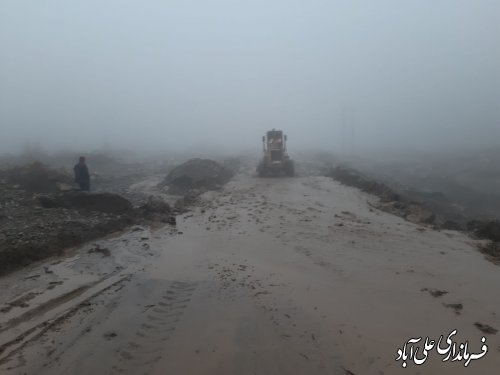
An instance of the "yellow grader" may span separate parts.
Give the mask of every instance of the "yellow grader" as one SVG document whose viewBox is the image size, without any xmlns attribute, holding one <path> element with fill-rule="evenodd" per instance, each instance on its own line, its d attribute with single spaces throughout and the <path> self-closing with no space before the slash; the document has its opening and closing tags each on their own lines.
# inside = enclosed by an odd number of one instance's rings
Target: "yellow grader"
<svg viewBox="0 0 500 375">
<path fill-rule="evenodd" d="M 289 156 L 287 152 L 286 141 L 287 143 L 287 136 L 283 134 L 283 131 L 274 129 L 267 132 L 266 136 L 262 136 L 263 148 L 263 158 L 257 167 L 257 172 L 260 177 L 281 175 L 292 176 L 295 174 L 294 161 Z"/>
</svg>

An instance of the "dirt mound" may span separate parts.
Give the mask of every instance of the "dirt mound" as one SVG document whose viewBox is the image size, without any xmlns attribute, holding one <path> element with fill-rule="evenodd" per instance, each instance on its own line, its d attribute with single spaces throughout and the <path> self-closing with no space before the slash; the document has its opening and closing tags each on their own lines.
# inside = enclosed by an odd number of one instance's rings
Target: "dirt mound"
<svg viewBox="0 0 500 375">
<path fill-rule="evenodd" d="M 483 221 L 479 220 L 474 220 L 467 223 L 467 228 L 476 238 L 488 240 L 486 244 L 481 244 L 479 248 L 481 252 L 485 255 L 487 259 L 500 266 L 500 221 L 496 220 L 487 220 Z"/>
<path fill-rule="evenodd" d="M 171 225 L 176 225 L 176 219 L 175 215 L 172 211 L 170 205 L 159 196 L 150 196 L 146 202 L 138 209 L 138 218 L 158 222 L 167 223 Z"/>
<path fill-rule="evenodd" d="M 233 175 L 231 171 L 214 161 L 207 159 L 201 159 L 197 158 L 189 160 L 185 163 L 178 166 L 171 171 L 160 185 L 163 186 L 169 186 L 169 191 L 173 193 L 183 193 L 194 190 L 201 192 L 208 190 L 214 190 L 219 188 L 230 180 Z"/>
<path fill-rule="evenodd" d="M 411 222 L 419 224 L 434 224 L 436 221 L 436 215 L 432 212 L 421 205 L 417 203 L 413 202 L 395 201 L 389 202 L 382 202 L 376 206 L 383 211 L 402 217 Z"/>
<path fill-rule="evenodd" d="M 128 200 L 119 195 L 111 193 L 91 193 L 76 191 L 38 196 L 38 200 L 19 188 L 0 182 L 0 274 L 10 271 L 47 257 L 62 254 L 66 248 L 78 245 L 125 228 L 131 224 L 143 222 L 160 222 L 176 225 L 175 215 L 171 213 L 170 206 L 159 197 L 152 197 L 141 207 L 135 209 Z"/>
<path fill-rule="evenodd" d="M 356 187 L 363 191 L 373 194 L 381 198 L 382 200 L 387 202 L 392 201 L 399 201 L 400 199 L 399 195 L 390 189 L 389 187 L 382 183 L 373 180 L 366 177 L 356 170 L 340 166 L 330 169 L 329 176 L 346 185 Z"/>
<path fill-rule="evenodd" d="M 2 177 L 8 184 L 17 185 L 22 189 L 30 193 L 53 193 L 71 189 L 73 185 L 73 179 L 69 174 L 63 173 L 50 168 L 43 164 L 38 162 L 37 162 L 23 166 L 13 167 L 3 172 Z"/>
<path fill-rule="evenodd" d="M 54 205 L 49 209 L 41 207 L 36 199 L 16 185 L 0 183 L 0 274 L 31 263 L 31 262 L 62 253 L 66 247 L 74 246 L 124 228 L 132 223 L 133 219 L 132 215 L 125 215 L 100 211 L 80 210 Z"/>
<path fill-rule="evenodd" d="M 74 189 L 71 176 L 52 169 L 39 162 L 28 165 L 0 170 L 0 274 L 5 273 L 47 257 L 61 254 L 66 249 L 123 229 L 134 223 L 144 223 L 151 226 L 159 222 L 175 225 L 175 215 L 170 209 L 169 205 L 158 197 L 150 197 L 144 205 L 142 195 L 133 206 L 130 200 L 119 194 L 108 192 L 84 192 Z M 125 191 L 129 181 L 120 179 L 115 186 L 123 186 Z"/>
<path fill-rule="evenodd" d="M 170 213 L 171 209 L 169 204 L 162 199 L 161 197 L 157 196 L 150 196 L 145 204 L 144 204 L 143 208 L 148 211 L 150 212 L 159 213 Z"/>
<path fill-rule="evenodd" d="M 62 254 L 66 248 L 86 242 L 123 229 L 132 223 L 130 219 L 124 215 L 111 215 L 103 213 L 91 213 L 83 214 L 62 209 L 57 209 L 49 213 L 42 211 L 26 211 L 22 210 L 7 223 L 0 226 L 0 274 L 10 271 L 48 257 Z M 29 213 L 32 219 L 27 223 L 25 218 Z M 19 229 L 22 224 L 22 230 Z"/>
<path fill-rule="evenodd" d="M 371 179 L 365 176 L 356 170 L 339 166 L 333 169 L 329 172 L 329 176 L 346 185 L 356 187 L 363 191 L 377 196 L 381 199 L 377 207 L 382 210 L 404 218 L 410 222 L 422 224 L 434 224 L 436 221 L 436 215 L 419 202 L 408 201 L 404 199 L 385 184 Z"/>
<path fill-rule="evenodd" d="M 51 196 L 43 196 L 38 198 L 41 205 L 45 208 L 62 208 L 82 210 L 93 211 L 116 214 L 127 214 L 132 212 L 133 208 L 131 202 L 120 195 L 106 192 L 100 193 L 92 193 L 76 191 L 72 191 Z"/>
<path fill-rule="evenodd" d="M 500 242 L 500 221 L 497 220 L 483 221 L 474 220 L 467 223 L 467 229 L 473 233 L 477 237 L 483 239 L 487 239 L 491 240 L 495 242 Z"/>
<path fill-rule="evenodd" d="M 379 196 L 381 200 L 376 207 L 382 210 L 404 218 L 409 221 L 420 224 L 431 224 L 436 228 L 461 231 L 466 230 L 476 238 L 488 240 L 486 244 L 480 244 L 479 249 L 489 260 L 496 264 L 500 264 L 500 220 L 469 220 L 466 216 L 455 213 L 451 204 L 442 193 L 413 193 L 408 195 L 404 192 L 397 194 L 385 185 L 369 179 L 356 170 L 340 167 L 331 170 L 327 175 L 347 185 L 356 187 L 369 193 Z M 415 201 L 411 199 L 417 196 L 424 197 L 423 201 Z"/>
</svg>

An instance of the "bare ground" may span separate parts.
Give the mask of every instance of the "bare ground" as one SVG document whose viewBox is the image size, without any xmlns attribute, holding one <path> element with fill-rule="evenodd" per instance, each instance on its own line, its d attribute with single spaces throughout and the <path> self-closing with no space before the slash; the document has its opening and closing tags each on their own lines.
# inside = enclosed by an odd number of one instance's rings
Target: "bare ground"
<svg viewBox="0 0 500 375">
<path fill-rule="evenodd" d="M 477 242 L 456 231 L 434 231 L 371 207 L 376 198 L 323 177 L 260 179 L 241 173 L 221 191 L 204 194 L 194 209 L 178 218 L 177 230 L 166 227 L 153 230 L 146 227 L 134 227 L 125 233 L 74 250 L 71 257 L 52 259 L 0 279 L 2 291 L 0 306 L 0 373 L 5 374 L 416 374 L 456 374 L 467 373 L 496 374 L 500 363 L 500 339 L 498 334 L 486 334 L 477 327 L 500 328 L 500 268 L 488 261 L 476 250 Z M 490 351 L 465 369 L 462 362 L 444 363 L 434 351 L 425 364 L 418 367 L 411 362 L 405 370 L 395 360 L 398 350 L 410 337 L 446 337 L 454 328 L 458 330 L 457 340 L 468 340 L 471 353 L 480 353 L 480 338 L 485 334 Z"/>
</svg>

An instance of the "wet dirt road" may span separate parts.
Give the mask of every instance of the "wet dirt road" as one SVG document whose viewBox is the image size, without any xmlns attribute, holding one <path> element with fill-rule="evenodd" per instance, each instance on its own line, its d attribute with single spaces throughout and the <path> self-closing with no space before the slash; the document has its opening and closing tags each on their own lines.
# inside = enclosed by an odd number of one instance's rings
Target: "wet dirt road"
<svg viewBox="0 0 500 375">
<path fill-rule="evenodd" d="M 178 219 L 177 231 L 167 227 L 152 230 L 140 227 L 77 250 L 68 258 L 48 261 L 0 280 L 3 292 L 0 319 L 0 374 L 240 374 L 454 374 L 469 373 L 496 374 L 500 365 L 500 334 L 483 333 L 474 322 L 500 329 L 500 268 L 486 261 L 474 247 L 474 242 L 458 232 L 431 230 L 372 208 L 375 198 L 322 177 L 259 179 L 240 174 L 221 191 L 204 194 L 202 203 Z M 485 335 L 488 352 L 465 368 L 464 361 L 442 362 L 443 356 L 431 350 L 426 362 L 417 367 L 410 359 L 404 370 L 401 361 L 396 361 L 397 351 L 411 337 L 446 338 L 454 328 L 459 332 L 452 338 L 459 343 L 468 340 L 470 353 L 481 353 L 481 337 Z"/>
</svg>

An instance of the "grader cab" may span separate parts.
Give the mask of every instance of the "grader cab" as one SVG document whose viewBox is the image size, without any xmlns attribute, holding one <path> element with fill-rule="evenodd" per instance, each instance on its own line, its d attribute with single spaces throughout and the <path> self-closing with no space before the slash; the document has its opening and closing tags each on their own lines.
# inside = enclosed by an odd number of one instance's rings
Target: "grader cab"
<svg viewBox="0 0 500 375">
<path fill-rule="evenodd" d="M 286 148 L 287 137 L 282 131 L 273 129 L 273 130 L 267 132 L 266 136 L 262 136 L 263 148 L 263 158 L 257 168 L 257 174 L 261 177 L 275 175 L 281 175 L 294 176 L 295 171 L 294 168 L 294 163 L 287 153 L 287 146 Z"/>
</svg>

